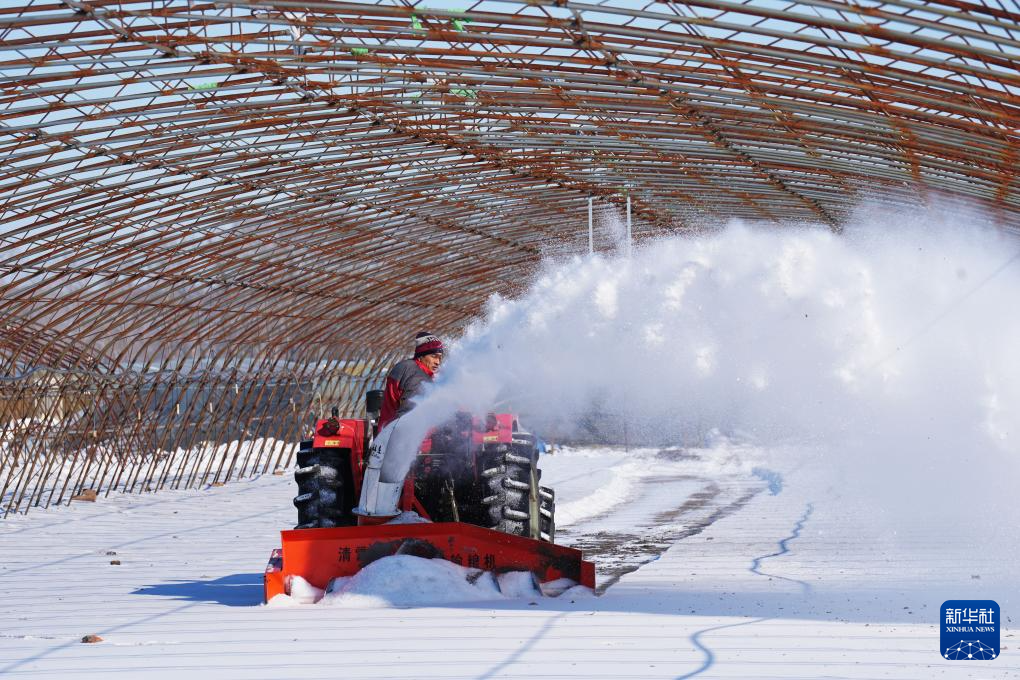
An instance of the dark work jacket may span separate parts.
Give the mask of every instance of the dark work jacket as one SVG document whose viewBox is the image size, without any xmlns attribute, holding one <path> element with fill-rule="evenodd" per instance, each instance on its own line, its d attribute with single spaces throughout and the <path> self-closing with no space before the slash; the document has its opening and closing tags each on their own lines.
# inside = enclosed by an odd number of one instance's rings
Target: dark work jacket
<svg viewBox="0 0 1020 680">
<path fill-rule="evenodd" d="M 433 380 L 433 374 L 421 362 L 415 359 L 407 359 L 399 362 L 392 368 L 387 377 L 384 392 L 384 397 L 378 423 L 379 429 L 411 410 L 413 406 L 412 399 L 419 395 L 425 383 Z"/>
</svg>

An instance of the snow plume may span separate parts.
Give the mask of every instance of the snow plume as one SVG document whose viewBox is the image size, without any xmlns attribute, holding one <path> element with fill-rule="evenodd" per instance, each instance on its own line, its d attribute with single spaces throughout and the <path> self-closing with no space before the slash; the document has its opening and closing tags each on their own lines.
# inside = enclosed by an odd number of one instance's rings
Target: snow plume
<svg viewBox="0 0 1020 680">
<path fill-rule="evenodd" d="M 593 417 L 614 417 L 640 431 L 646 441 L 664 442 L 715 429 L 767 446 L 794 443 L 815 446 L 826 468 L 839 471 L 839 485 L 853 479 L 883 504 L 899 496 L 905 511 L 925 515 L 948 506 L 940 498 L 972 499 L 1005 480 L 1016 483 L 1020 443 L 1020 239 L 981 224 L 980 216 L 946 210 L 900 215 L 885 209 L 864 211 L 839 235 L 806 224 L 754 228 L 734 223 L 722 231 L 698 237 L 669 237 L 641 244 L 630 257 L 586 257 L 546 264 L 530 289 L 518 299 L 492 298 L 484 315 L 452 348 L 437 383 L 408 418 L 408 443 L 460 407 L 482 412 L 497 406 L 523 415 L 526 423 L 582 423 Z"/>
</svg>

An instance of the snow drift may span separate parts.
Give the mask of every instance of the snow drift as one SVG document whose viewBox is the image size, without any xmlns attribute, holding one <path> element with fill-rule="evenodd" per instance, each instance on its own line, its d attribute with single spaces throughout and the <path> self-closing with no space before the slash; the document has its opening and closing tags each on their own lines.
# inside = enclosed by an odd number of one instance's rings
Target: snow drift
<svg viewBox="0 0 1020 680">
<path fill-rule="evenodd" d="M 499 574 L 475 568 L 467 568 L 442 559 L 430 559 L 409 555 L 394 555 L 374 561 L 353 576 L 334 579 L 324 591 L 313 586 L 297 575 L 290 580 L 290 595 L 278 595 L 269 603 L 274 607 L 316 603 L 321 606 L 363 608 L 382 608 L 394 606 L 422 606 L 542 597 L 556 597 L 568 592 L 573 596 L 589 595 L 591 591 L 568 579 L 562 579 L 539 586 L 530 572 L 511 572 Z"/>
</svg>

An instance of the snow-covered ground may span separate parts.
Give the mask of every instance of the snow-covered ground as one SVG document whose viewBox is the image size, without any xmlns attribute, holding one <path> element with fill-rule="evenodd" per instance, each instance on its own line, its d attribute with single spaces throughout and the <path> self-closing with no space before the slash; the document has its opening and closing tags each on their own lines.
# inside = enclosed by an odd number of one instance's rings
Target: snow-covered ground
<svg viewBox="0 0 1020 680">
<path fill-rule="evenodd" d="M 326 603 L 281 607 L 261 606 L 261 572 L 281 530 L 294 522 L 292 476 L 268 476 L 222 487 L 145 496 L 117 496 L 7 519 L 0 527 L 3 560 L 0 570 L 0 677 L 428 678 L 723 678 L 991 678 L 1020 676 L 1013 621 L 1020 599 L 1016 565 L 983 552 L 980 537 L 942 536 L 938 526 L 891 534 L 860 501 L 842 497 L 838 483 L 827 486 L 802 466 L 810 451 L 760 451 L 721 442 L 708 449 L 670 450 L 565 449 L 543 458 L 543 482 L 557 489 L 559 542 L 583 548 L 597 564 L 599 596 L 572 591 L 558 598 L 535 596 L 522 586 L 516 598 L 489 587 L 490 600 L 466 601 L 460 590 L 439 606 L 385 607 L 378 598 L 340 597 Z M 993 662 L 945 661 L 939 654 L 938 610 L 942 600 L 995 598 L 1003 609 L 1003 654 Z M 383 600 L 391 584 L 384 579 L 368 584 Z M 103 641 L 84 645 L 80 638 L 91 633 Z M 1015 527 L 1007 527 L 1004 540 L 1015 541 Z"/>
</svg>

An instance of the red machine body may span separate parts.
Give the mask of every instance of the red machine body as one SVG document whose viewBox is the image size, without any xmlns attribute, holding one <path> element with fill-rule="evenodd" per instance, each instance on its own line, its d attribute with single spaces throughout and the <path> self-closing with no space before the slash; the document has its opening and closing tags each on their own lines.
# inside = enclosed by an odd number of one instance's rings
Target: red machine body
<svg viewBox="0 0 1020 680">
<path fill-rule="evenodd" d="M 267 602 L 275 596 L 289 591 L 289 578 L 297 574 L 317 588 L 325 589 L 333 578 L 351 576 L 375 560 L 395 554 L 407 543 L 414 542 L 419 549 L 423 542 L 435 550 L 435 556 L 466 567 L 473 567 L 495 572 L 531 571 L 540 584 L 566 577 L 592 589 L 596 586 L 594 564 L 583 560 L 582 551 L 538 540 L 512 535 L 464 523 L 442 522 L 438 523 L 362 526 L 281 531 L 282 549 L 274 550 L 264 576 L 264 595 Z"/>
<path fill-rule="evenodd" d="M 407 550 L 412 545 L 416 554 L 424 547 L 431 556 L 463 565 L 498 572 L 531 571 L 540 583 L 567 577 L 586 587 L 595 587 L 594 564 L 584 561 L 580 551 L 542 540 L 457 521 L 430 522 L 414 524 L 383 524 L 286 530 L 281 532 L 282 547 L 273 551 L 264 575 L 264 593 L 266 601 L 279 594 L 289 592 L 290 578 L 298 575 L 317 588 L 325 589 L 333 578 L 350 576 L 375 560 Z M 343 450 L 356 497 L 360 493 L 371 440 L 371 422 L 367 420 L 330 418 L 316 422 L 311 447 L 316 450 Z M 484 418 L 472 418 L 469 432 L 460 432 L 462 437 L 469 436 L 471 451 L 502 447 L 509 450 L 519 435 L 513 414 L 491 414 Z M 414 511 L 426 519 L 431 519 L 422 502 L 415 495 L 415 472 L 413 468 L 405 482 L 399 505 L 401 511 Z M 434 437 L 430 434 L 422 443 L 416 468 L 425 474 L 434 467 L 441 467 L 442 454 L 433 450 Z M 480 475 L 478 457 L 473 456 L 469 474 Z"/>
<path fill-rule="evenodd" d="M 312 446 L 316 449 L 346 449 L 350 451 L 350 463 L 352 476 L 355 486 L 355 494 L 360 493 L 363 470 L 370 440 L 369 433 L 369 422 L 362 419 L 321 419 L 315 424 Z"/>
</svg>

